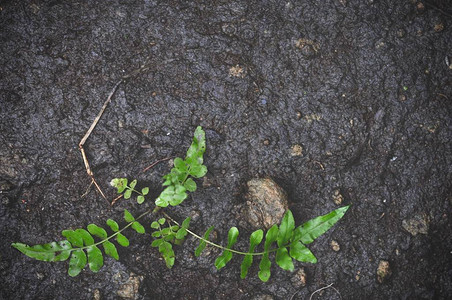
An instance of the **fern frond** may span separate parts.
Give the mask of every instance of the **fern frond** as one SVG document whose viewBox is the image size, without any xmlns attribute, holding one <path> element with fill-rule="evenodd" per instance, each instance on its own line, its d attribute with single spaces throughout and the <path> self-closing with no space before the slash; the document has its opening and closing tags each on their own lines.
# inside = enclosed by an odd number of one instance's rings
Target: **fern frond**
<svg viewBox="0 0 452 300">
<path fill-rule="evenodd" d="M 47 244 L 30 246 L 22 243 L 13 243 L 12 246 L 27 256 L 38 260 L 52 262 L 63 261 L 70 258 L 69 263 L 68 274 L 73 277 L 78 275 L 84 269 L 87 263 L 92 272 L 98 272 L 102 267 L 104 263 L 104 258 L 102 252 L 98 246 L 102 245 L 105 254 L 117 260 L 119 259 L 117 248 L 111 241 L 115 237 L 118 244 L 125 247 L 129 246 L 129 241 L 121 232 L 125 229 L 130 226 L 140 233 L 144 233 L 144 227 L 139 223 L 133 217 L 128 211 L 124 213 L 130 221 L 123 229 L 119 230 L 119 226 L 116 221 L 111 219 L 107 220 L 107 224 L 114 233 L 109 236 L 105 229 L 95 224 L 89 224 L 86 230 L 82 228 L 74 230 L 63 230 L 62 235 L 68 239 L 58 242 L 52 242 Z M 95 242 L 94 237 L 102 240 Z"/>
</svg>

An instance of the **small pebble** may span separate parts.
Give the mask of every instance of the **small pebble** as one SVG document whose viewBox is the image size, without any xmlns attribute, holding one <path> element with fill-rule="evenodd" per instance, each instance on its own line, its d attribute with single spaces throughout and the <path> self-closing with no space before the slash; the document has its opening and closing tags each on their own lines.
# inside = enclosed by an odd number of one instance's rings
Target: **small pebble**
<svg viewBox="0 0 452 300">
<path fill-rule="evenodd" d="M 444 30 L 444 24 L 440 23 L 439 24 L 435 24 L 434 29 L 435 32 L 440 32 Z"/>
<path fill-rule="evenodd" d="M 99 300 L 101 299 L 101 295 L 99 289 L 95 289 L 93 295 L 93 299 L 95 300 Z"/>
<path fill-rule="evenodd" d="M 301 145 L 295 144 L 297 145 L 293 145 L 291 149 L 291 156 L 302 156 L 303 152 L 302 154 L 303 149 Z"/>
<path fill-rule="evenodd" d="M 423 12 L 425 9 L 425 7 L 423 3 L 421 2 L 419 2 L 416 7 L 419 12 Z"/>
<path fill-rule="evenodd" d="M 340 205 L 343 201 L 343 197 L 340 192 L 340 190 L 336 189 L 334 192 L 333 197 L 333 201 L 336 205 Z"/>
<path fill-rule="evenodd" d="M 233 77 L 245 78 L 245 71 L 243 67 L 238 65 L 234 66 L 229 69 L 229 75 Z"/>
<path fill-rule="evenodd" d="M 401 38 L 405 37 L 406 33 L 407 32 L 403 29 L 399 29 L 397 32 L 397 36 L 400 38 Z"/>
<path fill-rule="evenodd" d="M 379 263 L 377 270 L 377 280 L 379 283 L 383 283 L 391 274 L 391 270 L 390 267 L 389 262 L 385 260 L 381 260 Z"/>
<path fill-rule="evenodd" d="M 195 221 L 199 220 L 200 216 L 201 216 L 201 212 L 198 210 L 192 210 L 189 215 L 190 215 L 191 220 L 194 222 L 197 222 Z"/>
<path fill-rule="evenodd" d="M 205 188 L 210 187 L 212 186 L 212 182 L 208 177 L 204 177 L 203 179 L 202 186 Z"/>
<path fill-rule="evenodd" d="M 412 235 L 415 236 L 418 234 L 423 234 L 427 235 L 428 233 L 429 225 L 429 221 L 426 215 L 424 214 L 422 215 L 417 215 L 410 219 L 406 219 L 402 221 L 402 227 Z"/>
<path fill-rule="evenodd" d="M 338 252 L 340 250 L 340 246 L 338 242 L 334 240 L 332 240 L 330 244 L 331 247 L 333 251 Z"/>
<path fill-rule="evenodd" d="M 301 268 L 292 276 L 291 281 L 292 285 L 296 288 L 298 288 L 306 286 L 307 276 L 306 272 L 305 272 L 304 268 Z"/>
</svg>

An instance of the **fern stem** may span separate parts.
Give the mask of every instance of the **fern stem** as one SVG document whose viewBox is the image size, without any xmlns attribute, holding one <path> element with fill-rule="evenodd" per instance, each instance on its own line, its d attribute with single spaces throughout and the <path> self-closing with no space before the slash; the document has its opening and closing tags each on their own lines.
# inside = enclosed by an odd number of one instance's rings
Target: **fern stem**
<svg viewBox="0 0 452 300">
<path fill-rule="evenodd" d="M 243 255 L 261 256 L 271 252 L 275 252 L 280 248 L 272 249 L 267 251 L 261 252 L 252 252 L 254 253 L 247 252 L 243 252 L 225 247 L 205 239 L 197 234 L 188 229 L 186 229 L 189 234 L 190 234 L 196 238 L 201 240 L 212 246 L 219 248 L 223 250 L 226 250 L 236 254 Z M 162 212 L 165 217 L 166 217 L 174 223 L 179 226 L 181 226 L 181 225 L 167 214 L 164 212 Z"/>
<path fill-rule="evenodd" d="M 136 190 L 133 188 L 128 187 L 129 189 L 138 194 L 143 196 L 143 195 L 140 191 Z"/>
<path fill-rule="evenodd" d="M 257 256 L 266 254 L 267 252 L 261 252 L 255 253 L 243 252 L 228 248 L 217 244 L 205 239 L 202 237 L 193 232 L 188 229 L 186 229 L 188 233 L 189 233 L 193 236 L 215 247 L 225 250 L 230 251 L 230 252 L 242 255 L 250 255 Z M 277 250 L 278 249 L 273 249 L 269 251 L 268 252 L 272 252 Z"/>
<path fill-rule="evenodd" d="M 154 209 L 150 209 L 145 212 L 136 218 L 135 221 L 129 223 L 121 229 L 110 236 L 92 245 L 77 248 L 73 248 L 69 250 L 67 250 L 71 252 L 77 250 L 83 250 L 88 248 L 91 247 L 100 245 L 114 237 L 119 234 L 126 229 L 131 226 L 136 221 L 142 218 L 147 215 L 152 213 L 153 214 L 159 211 L 159 207 L 155 207 Z"/>
</svg>

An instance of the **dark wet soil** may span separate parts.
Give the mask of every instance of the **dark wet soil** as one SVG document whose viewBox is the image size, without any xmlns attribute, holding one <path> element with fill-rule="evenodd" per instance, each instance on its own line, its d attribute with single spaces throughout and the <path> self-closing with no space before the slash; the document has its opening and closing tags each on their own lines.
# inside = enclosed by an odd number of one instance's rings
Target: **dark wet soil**
<svg viewBox="0 0 452 300">
<path fill-rule="evenodd" d="M 136 299 L 264 299 L 265 295 L 277 299 L 306 299 L 317 289 L 332 283 L 343 299 L 450 299 L 452 292 L 451 178 L 452 24 L 452 9 L 448 1 L 337 0 L 323 1 L 107 1 L 0 1 L 0 138 L 0 234 L 2 242 L 0 255 L 1 299 L 67 299 L 114 298 L 131 273 L 142 279 Z M 239 258 L 220 271 L 214 268 L 215 253 L 195 259 L 193 252 L 196 242 L 190 239 L 176 250 L 176 265 L 168 271 L 156 250 L 150 247 L 151 237 L 130 233 L 131 247 L 120 250 L 120 261 L 106 259 L 104 268 L 96 275 L 87 269 L 74 279 L 67 275 L 67 262 L 47 263 L 29 259 L 10 246 L 11 242 L 43 243 L 61 239 L 62 229 L 83 227 L 92 222 L 102 224 L 109 216 L 119 220 L 124 207 L 137 214 L 148 208 L 123 199 L 112 208 L 93 190 L 84 198 L 80 197 L 90 184 L 77 146 L 117 80 L 147 62 L 149 69 L 121 84 L 85 147 L 97 179 L 112 200 L 114 192 L 107 184 L 115 176 L 135 177 L 158 194 L 162 176 L 170 169 L 166 162 L 143 174 L 138 172 L 153 161 L 170 156 L 183 155 L 195 127 L 202 124 L 207 133 L 208 184 L 177 208 L 170 211 L 177 218 L 194 215 L 193 230 L 200 232 L 215 224 L 219 242 L 223 242 L 230 226 L 241 224 L 236 210 L 244 201 L 246 181 L 255 177 L 270 176 L 288 192 L 290 206 L 298 223 L 339 207 L 334 201 L 353 205 L 342 221 L 310 247 L 320 260 L 316 265 L 296 263 L 297 270 L 304 266 L 307 278 L 303 288 L 294 279 L 295 274 L 273 267 L 270 282 L 259 282 L 256 263 L 245 281 L 240 279 Z M 380 284 L 376 276 L 380 260 L 388 261 L 393 274 Z M 414 235 L 403 228 L 413 219 L 424 221 L 422 232 Z M 334 289 L 327 289 L 315 299 L 340 299 Z M 239 246 L 246 248 L 248 228 L 242 227 Z M 333 239 L 341 246 L 337 253 L 329 246 Z"/>
</svg>

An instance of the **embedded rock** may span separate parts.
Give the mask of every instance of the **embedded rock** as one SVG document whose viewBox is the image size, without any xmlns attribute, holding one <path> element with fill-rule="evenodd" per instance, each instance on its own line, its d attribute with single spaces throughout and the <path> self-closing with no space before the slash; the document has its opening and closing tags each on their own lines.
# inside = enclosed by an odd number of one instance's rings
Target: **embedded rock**
<svg viewBox="0 0 452 300">
<path fill-rule="evenodd" d="M 307 276 L 307 275 L 304 268 L 301 268 L 292 276 L 291 281 L 292 285 L 296 288 L 300 288 L 306 286 Z"/>
<path fill-rule="evenodd" d="M 288 207 L 287 193 L 275 182 L 269 178 L 264 178 L 262 179 L 253 179 L 247 182 L 248 190 L 246 197 L 247 200 L 245 210 L 245 218 L 253 228 L 263 228 L 267 229 L 275 224 L 279 224 Z"/>
<path fill-rule="evenodd" d="M 412 235 L 415 236 L 418 234 L 425 234 L 425 236 L 428 232 L 428 217 L 425 215 L 419 215 L 407 220 L 403 220 L 402 223 L 402 227 Z"/>
<path fill-rule="evenodd" d="M 340 250 L 340 246 L 338 242 L 334 240 L 333 239 L 330 243 L 330 245 L 333 251 L 338 252 Z"/>
<path fill-rule="evenodd" d="M 139 276 L 133 273 L 130 273 L 129 277 L 119 288 L 117 292 L 117 294 L 120 298 L 125 299 L 137 299 L 139 295 L 138 293 L 140 284 L 143 279 L 143 276 Z"/>
</svg>

